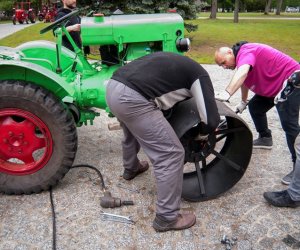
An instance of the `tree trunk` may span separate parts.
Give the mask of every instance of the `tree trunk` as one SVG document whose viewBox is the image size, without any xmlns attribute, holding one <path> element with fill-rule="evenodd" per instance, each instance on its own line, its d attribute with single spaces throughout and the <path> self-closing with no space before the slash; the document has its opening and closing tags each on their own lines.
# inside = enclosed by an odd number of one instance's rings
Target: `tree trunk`
<svg viewBox="0 0 300 250">
<path fill-rule="evenodd" d="M 239 6 L 239 0 L 235 0 L 235 4 L 234 15 L 234 23 L 238 23 L 239 19 L 238 21 Z"/>
<path fill-rule="evenodd" d="M 264 14 L 267 15 L 268 15 L 270 11 L 270 7 L 272 2 L 272 0 L 266 0 L 266 2 Z"/>
<path fill-rule="evenodd" d="M 276 15 L 280 15 L 282 4 L 283 0 L 277 0 L 277 4 Z"/>
<path fill-rule="evenodd" d="M 217 0 L 211 0 L 211 10 L 210 19 L 216 19 L 217 13 Z"/>
</svg>

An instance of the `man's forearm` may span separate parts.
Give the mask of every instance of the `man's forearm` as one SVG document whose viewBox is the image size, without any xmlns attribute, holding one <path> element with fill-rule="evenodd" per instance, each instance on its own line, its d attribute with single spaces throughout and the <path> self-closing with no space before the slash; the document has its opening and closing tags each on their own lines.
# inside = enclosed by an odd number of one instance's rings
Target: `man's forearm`
<svg viewBox="0 0 300 250">
<path fill-rule="evenodd" d="M 241 100 L 246 103 L 247 103 L 248 96 L 248 92 L 249 92 L 248 88 L 243 85 L 241 87 Z"/>
<path fill-rule="evenodd" d="M 246 64 L 248 65 L 243 65 L 237 70 L 228 86 L 227 85 L 226 90 L 230 95 L 230 96 L 234 94 L 243 84 L 245 80 L 247 77 L 248 73 L 250 69 L 250 65 Z"/>
</svg>

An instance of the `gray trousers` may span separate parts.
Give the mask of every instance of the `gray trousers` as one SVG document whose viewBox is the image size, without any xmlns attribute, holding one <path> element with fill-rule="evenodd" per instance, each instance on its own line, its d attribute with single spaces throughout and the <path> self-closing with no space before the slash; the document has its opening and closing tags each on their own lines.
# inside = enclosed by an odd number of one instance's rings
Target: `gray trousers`
<svg viewBox="0 0 300 250">
<path fill-rule="evenodd" d="M 288 192 L 292 199 L 292 200 L 296 201 L 300 201 L 300 134 L 298 134 L 298 136 L 296 138 L 294 148 L 295 148 L 296 156 L 295 169 L 292 180 L 288 188 Z"/>
<path fill-rule="evenodd" d="M 124 135 L 124 140 L 122 141 L 123 157 L 123 163 L 125 168 L 131 171 L 136 171 L 138 163 L 137 155 L 141 146 L 153 165 L 156 182 L 157 191 L 156 214 L 161 216 L 169 220 L 175 219 L 180 208 L 180 204 L 182 189 L 184 157 L 184 149 L 173 129 L 163 115 L 153 102 L 149 101 L 136 91 L 115 80 L 110 80 L 107 86 L 106 99 L 108 105 L 111 111 L 119 120 L 123 129 Z"/>
</svg>

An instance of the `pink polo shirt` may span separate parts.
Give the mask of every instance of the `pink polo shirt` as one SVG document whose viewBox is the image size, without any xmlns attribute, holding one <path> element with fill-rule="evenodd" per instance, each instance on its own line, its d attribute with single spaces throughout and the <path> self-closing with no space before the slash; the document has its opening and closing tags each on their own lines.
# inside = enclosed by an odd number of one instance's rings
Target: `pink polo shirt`
<svg viewBox="0 0 300 250">
<path fill-rule="evenodd" d="M 295 70 L 300 70 L 300 65 L 297 61 L 285 54 L 267 45 L 255 43 L 247 43 L 242 46 L 239 51 L 236 60 L 237 69 L 238 68 L 243 65 L 248 64 L 252 66 L 252 68 L 249 72 L 244 84 L 248 89 L 259 95 L 269 97 L 273 97 L 277 95 L 281 89 L 284 82 Z"/>
</svg>

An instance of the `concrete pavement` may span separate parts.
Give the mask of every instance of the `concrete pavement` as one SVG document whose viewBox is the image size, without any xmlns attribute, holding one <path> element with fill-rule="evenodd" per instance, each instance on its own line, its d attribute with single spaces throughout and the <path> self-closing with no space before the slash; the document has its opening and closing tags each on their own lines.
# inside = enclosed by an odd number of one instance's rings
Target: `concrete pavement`
<svg viewBox="0 0 300 250">
<path fill-rule="evenodd" d="M 30 23 L 28 24 L 19 24 L 13 25 L 13 24 L 11 21 L 10 23 L 6 23 L 0 24 L 0 39 L 1 39 L 12 34 L 16 32 L 32 25 L 35 25 Z M 0 45 L 1 47 L 1 43 L 0 41 Z"/>
</svg>

